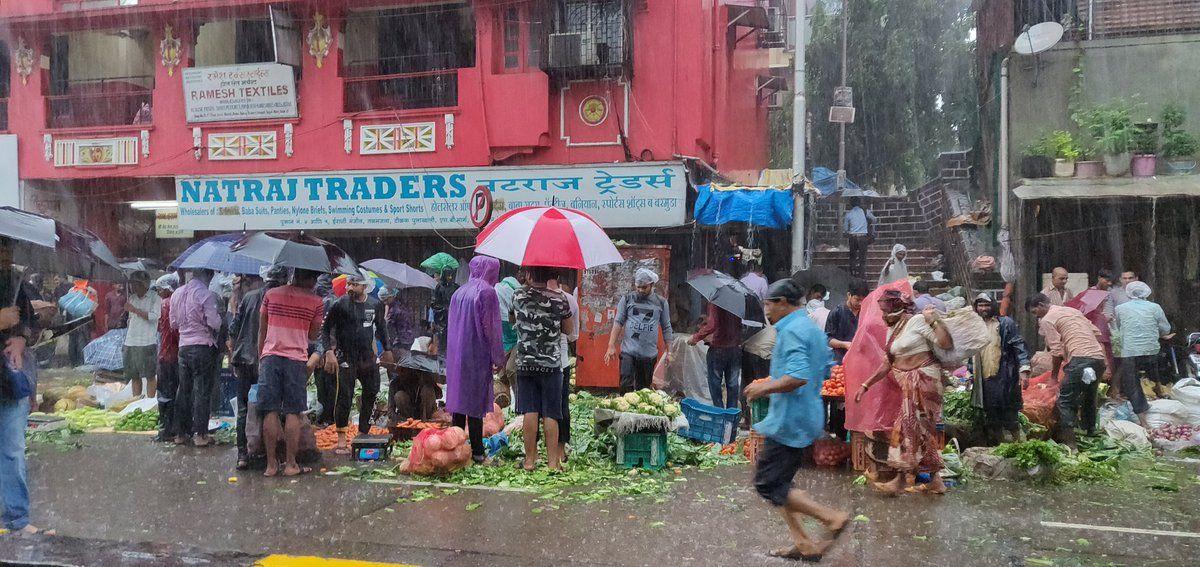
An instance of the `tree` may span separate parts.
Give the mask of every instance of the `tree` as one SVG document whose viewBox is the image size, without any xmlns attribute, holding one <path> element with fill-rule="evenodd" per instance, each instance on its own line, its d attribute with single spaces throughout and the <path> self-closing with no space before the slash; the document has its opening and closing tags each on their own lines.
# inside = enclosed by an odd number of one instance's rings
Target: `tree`
<svg viewBox="0 0 1200 567">
<path fill-rule="evenodd" d="M 935 158 L 939 152 L 973 147 L 979 133 L 974 73 L 974 19 L 969 0 L 845 0 L 849 7 L 848 84 L 854 89 L 857 120 L 846 128 L 846 168 L 849 179 L 881 190 L 914 188 L 936 175 Z M 834 88 L 841 83 L 841 2 L 822 0 L 811 15 L 811 40 L 807 49 L 807 105 L 812 117 L 811 143 L 807 163 L 837 169 L 839 125 L 827 121 Z M 772 154 L 775 167 L 788 167 L 791 155 L 791 108 L 789 103 L 773 116 L 772 138 L 776 145 Z"/>
</svg>

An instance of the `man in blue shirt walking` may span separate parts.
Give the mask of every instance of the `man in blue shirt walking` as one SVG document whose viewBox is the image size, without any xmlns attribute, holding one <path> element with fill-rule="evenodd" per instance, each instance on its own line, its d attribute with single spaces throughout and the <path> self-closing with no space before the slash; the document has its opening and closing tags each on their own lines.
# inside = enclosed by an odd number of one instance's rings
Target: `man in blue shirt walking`
<svg viewBox="0 0 1200 567">
<path fill-rule="evenodd" d="M 776 326 L 777 338 L 771 361 L 771 377 L 750 384 L 744 391 L 748 401 L 770 396 L 770 406 L 767 417 L 753 427 L 766 438 L 758 454 L 754 482 L 757 492 L 781 513 L 789 528 L 794 545 L 770 552 L 771 556 L 818 561 L 849 522 L 849 514 L 818 503 L 803 490 L 792 486 L 793 478 L 803 464 L 805 449 L 824 435 L 824 410 L 820 394 L 821 386 L 830 373 L 831 353 L 825 334 L 807 317 L 802 304 L 803 293 L 792 280 L 780 280 L 770 286 L 764 304 L 765 315 Z M 816 519 L 832 532 L 832 538 L 824 541 L 811 539 L 802 526 L 806 515 Z"/>
</svg>

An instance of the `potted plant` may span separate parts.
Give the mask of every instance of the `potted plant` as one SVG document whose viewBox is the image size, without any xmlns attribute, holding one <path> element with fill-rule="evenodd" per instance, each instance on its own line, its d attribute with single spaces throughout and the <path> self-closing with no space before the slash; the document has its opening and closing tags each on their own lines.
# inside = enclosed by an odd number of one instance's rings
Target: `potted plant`
<svg viewBox="0 0 1200 567">
<path fill-rule="evenodd" d="M 1087 145 L 1080 144 L 1080 155 L 1075 165 L 1075 178 L 1098 178 L 1105 175 L 1105 171 L 1103 162 L 1097 159 L 1097 153 L 1095 149 Z"/>
<path fill-rule="evenodd" d="M 1131 138 L 1131 148 L 1133 155 L 1130 167 L 1133 177 L 1151 177 L 1155 175 L 1157 167 L 1158 137 L 1158 124 L 1148 119 L 1147 121 L 1134 125 Z"/>
<path fill-rule="evenodd" d="M 1185 111 L 1178 104 L 1172 103 L 1165 106 L 1162 112 L 1161 121 L 1163 126 L 1162 145 L 1162 156 L 1172 173 L 1179 175 L 1191 173 L 1196 167 L 1195 157 L 1200 148 L 1200 141 L 1193 135 L 1181 129 L 1186 117 Z"/>
<path fill-rule="evenodd" d="M 1025 147 L 1020 165 L 1020 171 L 1023 178 L 1041 178 L 1050 177 L 1053 171 L 1055 150 L 1050 144 L 1049 136 L 1044 134 Z"/>
<path fill-rule="evenodd" d="M 1128 172 L 1131 158 L 1130 153 L 1134 128 L 1131 116 L 1132 105 L 1124 102 L 1117 102 L 1112 104 L 1100 105 L 1076 112 L 1072 117 L 1094 139 L 1096 149 L 1103 157 L 1106 173 L 1110 176 L 1120 176 Z"/>
<path fill-rule="evenodd" d="M 1053 154 L 1055 159 L 1054 172 L 1054 177 L 1071 177 L 1075 174 L 1076 161 L 1082 153 L 1079 145 L 1069 131 L 1057 130 L 1048 135 L 1048 146 L 1053 149 Z"/>
</svg>

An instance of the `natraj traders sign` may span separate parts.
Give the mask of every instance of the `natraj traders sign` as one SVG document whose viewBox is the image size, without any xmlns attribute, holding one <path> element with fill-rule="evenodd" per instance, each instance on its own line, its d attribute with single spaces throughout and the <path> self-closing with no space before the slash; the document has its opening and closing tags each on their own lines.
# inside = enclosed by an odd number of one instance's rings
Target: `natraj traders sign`
<svg viewBox="0 0 1200 567">
<path fill-rule="evenodd" d="M 556 205 L 580 210 L 592 216 L 605 228 L 677 226 L 685 223 L 687 182 L 683 165 L 673 162 L 560 167 L 501 167 L 316 173 L 256 176 L 176 177 L 180 228 L 191 230 L 340 229 L 390 229 L 394 230 L 471 229 L 471 193 L 480 185 L 492 192 L 496 213 L 525 206 Z"/>
<path fill-rule="evenodd" d="M 294 75 L 291 66 L 274 63 L 259 63 L 227 66 L 187 68 L 182 72 L 187 121 L 192 123 L 265 119 L 294 118 L 298 116 Z"/>
</svg>

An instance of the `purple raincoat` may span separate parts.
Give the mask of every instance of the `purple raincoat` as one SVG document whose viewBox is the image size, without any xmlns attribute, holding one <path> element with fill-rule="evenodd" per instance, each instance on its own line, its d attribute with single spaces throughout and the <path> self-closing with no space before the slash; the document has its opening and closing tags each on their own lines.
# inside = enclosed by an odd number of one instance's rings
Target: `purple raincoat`
<svg viewBox="0 0 1200 567">
<path fill-rule="evenodd" d="M 498 297 L 494 288 L 499 279 L 500 261 L 486 256 L 476 256 L 470 262 L 470 281 L 452 295 L 448 315 L 448 339 L 446 365 L 446 408 L 449 413 L 481 418 L 493 409 L 493 365 L 501 366 L 505 363 Z"/>
</svg>

